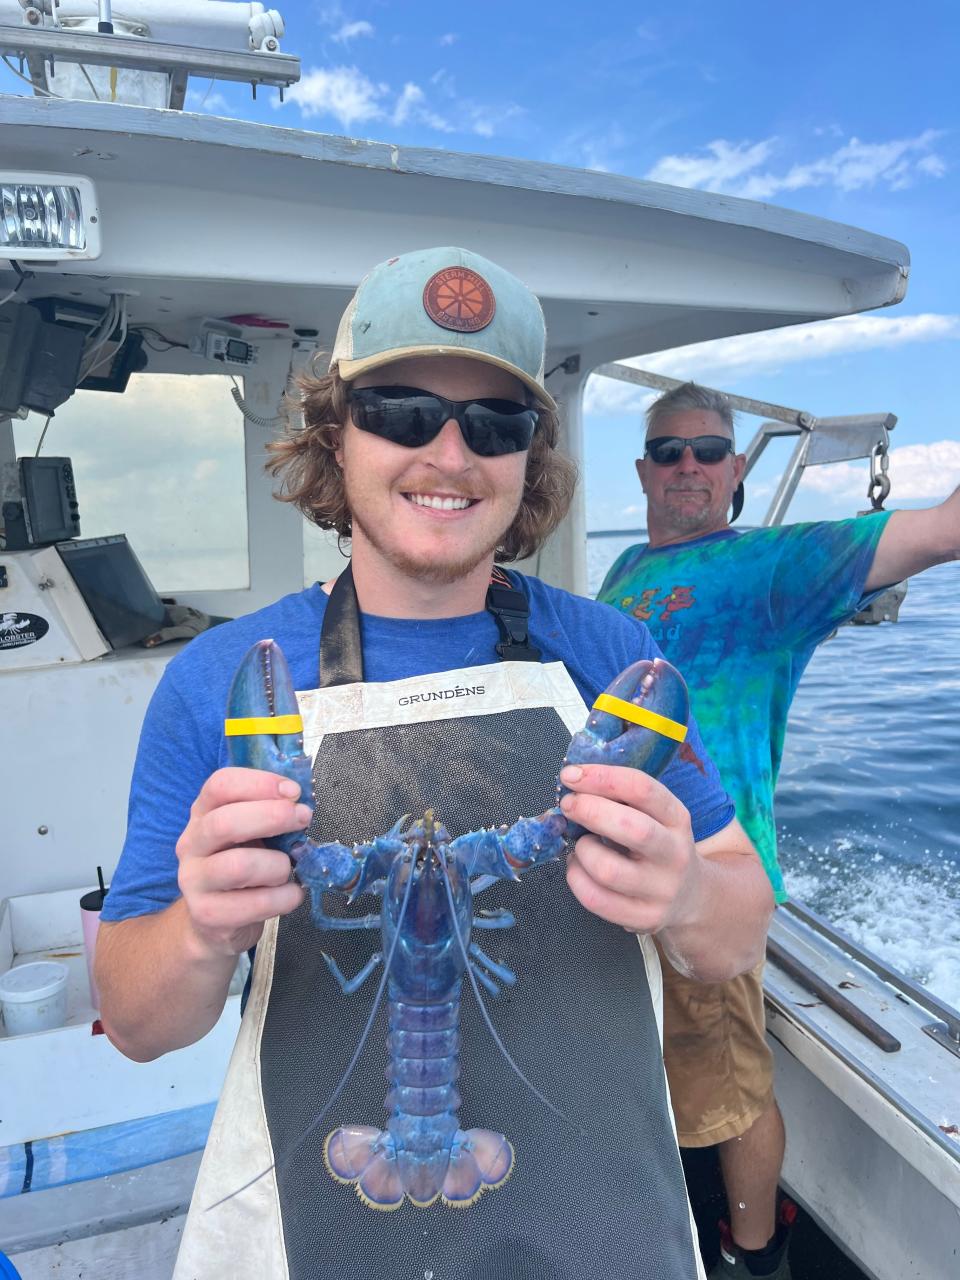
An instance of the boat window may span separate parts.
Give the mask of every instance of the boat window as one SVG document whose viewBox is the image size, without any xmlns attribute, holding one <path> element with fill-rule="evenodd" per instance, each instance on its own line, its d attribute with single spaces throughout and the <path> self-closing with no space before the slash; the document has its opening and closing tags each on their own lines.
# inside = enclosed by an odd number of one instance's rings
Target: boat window
<svg viewBox="0 0 960 1280">
<path fill-rule="evenodd" d="M 81 390 L 56 410 L 43 439 L 42 455 L 71 457 L 84 538 L 125 533 L 160 594 L 217 588 L 246 588 L 249 584 L 243 421 L 230 395 L 231 381 L 227 376 L 133 374 L 123 394 Z M 46 418 L 33 413 L 13 426 L 18 457 L 35 454 Z"/>
</svg>

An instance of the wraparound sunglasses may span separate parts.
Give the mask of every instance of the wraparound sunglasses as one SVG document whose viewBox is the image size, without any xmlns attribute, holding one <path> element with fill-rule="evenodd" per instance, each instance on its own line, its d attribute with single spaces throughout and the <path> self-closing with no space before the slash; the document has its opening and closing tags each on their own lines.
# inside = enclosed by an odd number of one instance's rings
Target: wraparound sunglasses
<svg viewBox="0 0 960 1280">
<path fill-rule="evenodd" d="M 686 448 L 690 447 L 698 463 L 709 465 L 719 463 L 726 455 L 734 452 L 734 444 L 729 438 L 715 435 L 703 435 L 689 438 L 674 436 L 663 436 L 646 440 L 645 455 L 658 465 L 665 466 L 674 465 L 680 461 Z"/>
<path fill-rule="evenodd" d="M 353 422 L 358 428 L 396 444 L 412 448 L 423 446 L 434 439 L 447 421 L 456 420 L 470 450 L 483 457 L 495 457 L 523 451 L 529 447 L 538 422 L 538 410 L 513 401 L 497 399 L 481 399 L 456 402 L 419 389 L 400 386 L 350 389 L 348 395 Z"/>
</svg>

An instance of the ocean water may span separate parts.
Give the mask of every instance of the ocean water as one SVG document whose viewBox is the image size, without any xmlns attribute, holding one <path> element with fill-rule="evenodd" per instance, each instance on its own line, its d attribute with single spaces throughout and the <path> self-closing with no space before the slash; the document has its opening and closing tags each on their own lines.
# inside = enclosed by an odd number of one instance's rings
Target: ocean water
<svg viewBox="0 0 960 1280">
<path fill-rule="evenodd" d="M 817 649 L 801 682 L 792 707 L 776 800 L 776 814 L 781 858 L 789 892 L 956 1007 L 960 1008 L 960 594 L 960 566 L 940 565 L 912 579 L 896 625 L 846 626 Z M 588 571 L 591 594 L 595 593 L 614 558 L 638 536 L 589 538 Z"/>
</svg>

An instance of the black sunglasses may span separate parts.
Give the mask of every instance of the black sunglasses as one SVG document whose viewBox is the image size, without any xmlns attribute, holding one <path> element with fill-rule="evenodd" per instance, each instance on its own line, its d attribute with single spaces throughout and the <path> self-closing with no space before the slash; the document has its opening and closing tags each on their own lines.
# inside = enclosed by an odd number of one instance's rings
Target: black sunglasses
<svg viewBox="0 0 960 1280">
<path fill-rule="evenodd" d="M 400 386 L 350 389 L 348 396 L 354 424 L 360 429 L 402 446 L 414 448 L 427 444 L 437 436 L 447 421 L 456 420 L 469 449 L 480 456 L 493 457 L 524 451 L 529 447 L 538 422 L 538 410 L 519 403 L 500 399 L 481 399 L 456 402 L 419 389 Z"/>
<path fill-rule="evenodd" d="M 703 435 L 690 438 L 675 436 L 663 436 L 646 440 L 645 455 L 658 465 L 665 466 L 674 465 L 680 461 L 686 448 L 690 446 L 697 463 L 709 465 L 719 463 L 726 455 L 734 452 L 734 442 L 726 437 L 714 435 Z"/>
</svg>

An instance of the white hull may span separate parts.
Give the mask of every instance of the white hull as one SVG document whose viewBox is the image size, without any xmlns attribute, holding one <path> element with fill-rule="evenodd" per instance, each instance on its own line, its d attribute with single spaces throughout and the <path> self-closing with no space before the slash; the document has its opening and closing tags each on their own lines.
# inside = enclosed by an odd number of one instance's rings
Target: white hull
<svg viewBox="0 0 960 1280">
<path fill-rule="evenodd" d="M 957 1015 L 904 980 L 885 981 L 883 964 L 864 963 L 833 941 L 834 932 L 805 911 L 814 928 L 789 910 L 778 911 L 770 937 L 899 1041 L 901 1048 L 887 1053 L 771 960 L 766 971 L 768 1030 L 777 1061 L 776 1093 L 788 1131 L 783 1185 L 872 1280 L 953 1280 L 960 1272 L 960 1066 Z M 937 1038 L 924 1029 L 941 1028 Z"/>
</svg>

